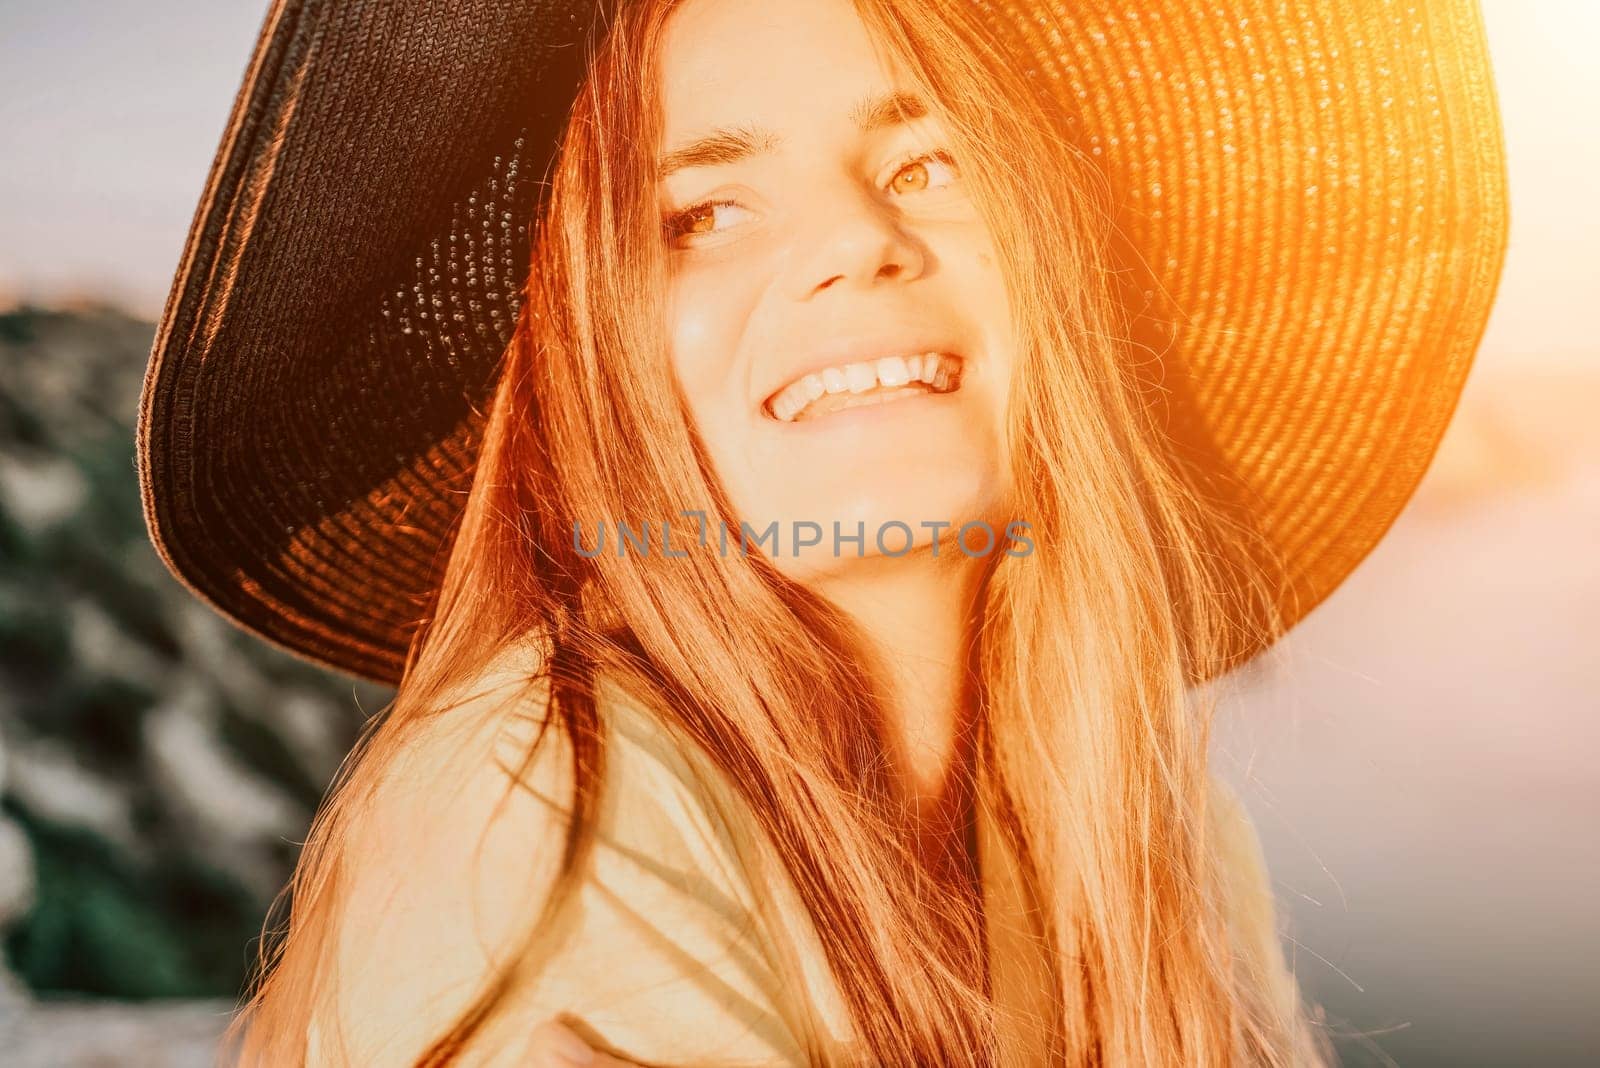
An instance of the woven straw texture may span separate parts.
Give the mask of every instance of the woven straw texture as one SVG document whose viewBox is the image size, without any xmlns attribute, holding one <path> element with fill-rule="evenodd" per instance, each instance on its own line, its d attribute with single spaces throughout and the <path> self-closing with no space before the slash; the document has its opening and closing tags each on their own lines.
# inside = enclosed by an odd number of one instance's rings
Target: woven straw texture
<svg viewBox="0 0 1600 1068">
<path fill-rule="evenodd" d="M 595 5 L 568 0 L 483 0 L 477 3 L 281 0 L 269 15 L 207 184 L 151 355 L 138 426 L 138 464 L 148 530 L 167 567 L 198 596 L 243 628 L 312 661 L 384 683 L 397 682 L 413 632 L 430 609 L 472 473 L 488 389 L 515 322 L 539 184 L 577 84 Z M 1081 146 L 1103 166 L 1129 263 L 1128 299 L 1136 340 L 1159 355 L 1159 391 L 1174 442 L 1195 475 L 1240 509 L 1286 561 L 1281 610 L 1292 623 L 1325 599 L 1392 524 L 1434 455 L 1483 331 L 1503 263 L 1507 217 L 1503 145 L 1480 14 L 1469 0 L 1232 0 L 1228 3 L 986 2 L 1029 66 L 1060 92 L 1076 117 Z"/>
</svg>

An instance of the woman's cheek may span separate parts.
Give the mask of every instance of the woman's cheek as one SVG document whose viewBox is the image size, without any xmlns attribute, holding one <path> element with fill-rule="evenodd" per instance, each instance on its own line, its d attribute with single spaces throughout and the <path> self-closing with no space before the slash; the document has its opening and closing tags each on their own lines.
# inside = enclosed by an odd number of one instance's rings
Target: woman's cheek
<svg viewBox="0 0 1600 1068">
<path fill-rule="evenodd" d="M 716 254 L 708 253 L 682 267 L 672 285 L 669 317 L 675 365 L 687 389 L 720 387 L 741 371 L 738 361 L 764 289 L 762 268 L 754 257 L 728 249 Z"/>
<path fill-rule="evenodd" d="M 674 370 L 691 403 L 697 410 L 710 382 L 725 376 L 732 350 L 726 339 L 726 317 L 718 311 L 714 288 L 692 281 L 680 282 L 674 293 L 670 318 L 670 341 Z"/>
</svg>

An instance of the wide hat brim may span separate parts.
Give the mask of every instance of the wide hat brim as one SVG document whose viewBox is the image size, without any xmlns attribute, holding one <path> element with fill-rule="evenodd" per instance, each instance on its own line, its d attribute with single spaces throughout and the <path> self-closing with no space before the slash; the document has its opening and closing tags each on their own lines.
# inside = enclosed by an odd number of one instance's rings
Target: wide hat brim
<svg viewBox="0 0 1600 1068">
<path fill-rule="evenodd" d="M 491 384 L 516 320 L 539 187 L 577 88 L 597 5 L 570 0 L 496 0 L 470 5 L 336 0 L 280 0 L 269 13 L 206 186 L 147 366 L 137 433 L 137 462 L 149 535 L 172 574 L 234 623 L 310 661 L 382 683 L 398 682 L 415 629 L 431 609 L 471 479 Z M 1210 465 L 1286 565 L 1279 609 L 1291 624 L 1322 601 L 1372 549 L 1409 499 L 1438 447 L 1486 323 L 1502 266 L 1508 221 L 1503 143 L 1480 11 L 1470 1 L 1238 0 L 1222 8 L 1171 0 L 1137 8 L 1107 0 L 1037 3 L 996 0 L 989 5 L 1037 71 L 1069 96 L 1085 150 L 1102 163 L 1122 236 L 1141 264 L 1135 332 L 1158 349 L 1175 442 Z"/>
</svg>

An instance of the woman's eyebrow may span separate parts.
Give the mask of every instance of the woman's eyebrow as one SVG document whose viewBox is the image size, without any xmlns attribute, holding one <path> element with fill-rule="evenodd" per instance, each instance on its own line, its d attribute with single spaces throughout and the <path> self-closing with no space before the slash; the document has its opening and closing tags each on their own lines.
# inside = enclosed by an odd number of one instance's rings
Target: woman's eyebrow
<svg viewBox="0 0 1600 1068">
<path fill-rule="evenodd" d="M 741 126 L 730 128 L 719 128 L 707 136 L 692 141 L 663 155 L 658 162 L 658 176 L 663 179 L 680 170 L 692 167 L 727 165 L 760 154 L 775 151 L 782 143 L 782 138 L 771 131 L 757 127 Z M 928 110 L 921 98 L 911 93 L 896 91 L 863 99 L 851 112 L 851 118 L 861 133 L 866 134 L 927 116 Z"/>
</svg>

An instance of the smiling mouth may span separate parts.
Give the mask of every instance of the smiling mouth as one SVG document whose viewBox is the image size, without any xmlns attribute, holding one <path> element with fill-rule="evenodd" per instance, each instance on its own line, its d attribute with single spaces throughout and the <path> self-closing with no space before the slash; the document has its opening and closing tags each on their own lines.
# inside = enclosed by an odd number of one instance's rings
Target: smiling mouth
<svg viewBox="0 0 1600 1068">
<path fill-rule="evenodd" d="M 882 403 L 917 395 L 953 393 L 959 389 L 964 360 L 952 354 L 930 352 L 911 356 L 890 356 L 875 360 L 844 364 L 803 375 L 768 398 L 762 408 L 780 422 L 808 421 L 844 409 Z"/>
</svg>

